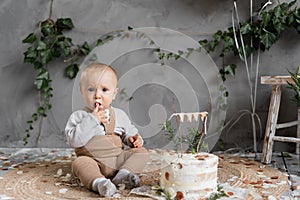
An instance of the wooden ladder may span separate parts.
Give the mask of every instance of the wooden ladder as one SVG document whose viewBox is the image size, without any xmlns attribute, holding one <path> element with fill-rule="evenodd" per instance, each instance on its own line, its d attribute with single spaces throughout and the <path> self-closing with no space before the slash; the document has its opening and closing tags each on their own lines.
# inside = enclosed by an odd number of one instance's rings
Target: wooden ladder
<svg viewBox="0 0 300 200">
<path fill-rule="evenodd" d="M 300 116 L 300 111 L 298 108 L 298 121 L 294 121 L 286 123 L 277 124 L 278 117 L 281 98 L 281 85 L 289 83 L 294 83 L 290 76 L 261 76 L 261 84 L 268 84 L 272 85 L 272 91 L 270 101 L 268 116 L 265 133 L 264 143 L 263 148 L 262 157 L 261 161 L 264 163 L 269 164 L 271 161 L 272 154 L 274 141 L 286 142 L 290 142 L 297 143 L 296 154 L 300 154 L 300 120 L 299 122 Z M 275 136 L 276 129 L 286 128 L 297 125 L 297 137 L 293 137 Z"/>
</svg>

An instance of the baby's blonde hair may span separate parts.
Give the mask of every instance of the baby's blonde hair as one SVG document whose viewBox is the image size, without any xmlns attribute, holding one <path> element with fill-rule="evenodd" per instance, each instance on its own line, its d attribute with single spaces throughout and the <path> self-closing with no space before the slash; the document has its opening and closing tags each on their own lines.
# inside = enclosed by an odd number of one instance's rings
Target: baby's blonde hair
<svg viewBox="0 0 300 200">
<path fill-rule="evenodd" d="M 89 71 L 93 70 L 97 70 L 97 72 L 101 72 L 101 76 L 100 74 L 99 79 L 100 79 L 103 73 L 108 70 L 112 71 L 116 77 L 117 80 L 117 75 L 115 71 L 111 66 L 101 63 L 92 63 L 88 65 L 82 72 L 80 76 L 80 82 L 79 80 L 80 90 L 82 86 L 84 81 L 87 79 L 87 75 Z"/>
</svg>

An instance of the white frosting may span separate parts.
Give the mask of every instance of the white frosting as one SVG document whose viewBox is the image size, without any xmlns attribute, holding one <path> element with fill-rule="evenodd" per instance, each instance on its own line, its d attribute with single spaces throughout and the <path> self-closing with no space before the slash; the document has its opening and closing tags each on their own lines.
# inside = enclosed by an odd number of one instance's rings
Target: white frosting
<svg viewBox="0 0 300 200">
<path fill-rule="evenodd" d="M 164 154 L 163 159 L 168 163 L 165 167 L 161 169 L 161 174 L 160 183 L 161 187 L 171 194 L 171 196 L 175 196 L 178 191 L 185 199 L 198 199 L 202 197 L 209 197 L 211 193 L 216 191 L 217 187 L 217 177 L 218 157 L 212 154 L 205 153 L 191 154 L 178 154 L 173 152 Z"/>
</svg>

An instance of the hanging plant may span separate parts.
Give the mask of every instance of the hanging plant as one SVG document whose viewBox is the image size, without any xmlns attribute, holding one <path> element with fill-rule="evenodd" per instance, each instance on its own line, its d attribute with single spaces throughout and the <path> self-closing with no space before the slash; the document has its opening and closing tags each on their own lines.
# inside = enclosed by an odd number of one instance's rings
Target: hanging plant
<svg viewBox="0 0 300 200">
<path fill-rule="evenodd" d="M 254 142 L 253 146 L 255 152 L 257 151 L 256 138 L 256 120 L 259 124 L 260 130 L 262 132 L 260 119 L 256 112 L 256 97 L 258 77 L 259 61 L 259 57 L 260 51 L 269 50 L 280 38 L 286 29 L 293 28 L 300 34 L 300 10 L 297 6 L 297 0 L 295 0 L 289 3 L 280 3 L 272 9 L 265 9 L 272 3 L 270 0 L 266 3 L 255 13 L 250 12 L 251 16 L 250 19 L 240 23 L 237 8 L 237 1 L 233 0 L 234 10 L 232 16 L 232 21 L 233 25 L 224 31 L 218 30 L 212 35 L 212 39 L 208 40 L 206 39 L 198 41 L 201 47 L 196 49 L 188 48 L 183 52 L 179 50 L 177 54 L 162 52 L 159 48 L 156 50 L 158 59 L 161 60 L 162 65 L 164 64 L 164 60 L 173 59 L 177 60 L 181 55 L 189 56 L 194 51 L 201 51 L 203 47 L 208 53 L 217 51 L 222 61 L 222 65 L 219 69 L 221 79 L 225 82 L 228 75 L 236 75 L 237 65 L 233 63 L 227 64 L 225 60 L 226 57 L 238 56 L 245 64 L 250 91 L 251 111 L 243 110 L 237 113 L 238 118 L 234 121 L 230 120 L 226 125 L 221 127 L 222 129 L 232 123 L 228 130 L 243 116 L 250 113 L 252 120 L 252 127 Z M 219 109 L 226 109 L 227 105 L 223 98 L 228 97 L 229 93 L 224 83 L 219 89 L 221 94 L 219 97 Z M 248 63 L 248 57 L 253 56 L 253 52 L 257 52 L 257 56 L 256 67 L 253 67 L 253 62 L 251 61 L 250 66 Z M 254 82 L 253 84 L 249 66 L 253 69 L 255 68 L 254 72 L 255 72 Z"/>
<path fill-rule="evenodd" d="M 60 18 L 55 21 L 51 17 L 39 23 L 37 31 L 29 34 L 22 42 L 30 45 L 24 53 L 24 63 L 28 63 L 32 64 L 37 72 L 34 82 L 35 87 L 39 92 L 39 105 L 35 113 L 32 114 L 31 119 L 27 121 L 28 126 L 25 131 L 27 135 L 23 138 L 25 146 L 28 142 L 28 138 L 30 137 L 30 133 L 33 129 L 33 123 L 40 119 L 41 121 L 39 135 L 37 141 L 38 143 L 42 130 L 42 119 L 47 116 L 46 112 L 52 108 L 50 100 L 53 95 L 52 93 L 53 89 L 51 83 L 52 82 L 48 67 L 49 62 L 61 58 L 68 58 L 69 64 L 65 69 L 65 75 L 71 79 L 75 77 L 79 70 L 79 66 L 76 62 L 79 56 L 88 54 L 91 50 L 91 46 L 86 42 L 82 45 L 74 45 L 71 38 L 64 35 L 65 31 L 73 30 L 74 26 L 72 20 L 69 18 Z"/>
<path fill-rule="evenodd" d="M 31 119 L 27 121 L 26 135 L 24 138 L 24 144 L 27 144 L 30 133 L 33 129 L 33 123 L 41 119 L 40 129 L 37 144 L 41 135 L 42 129 L 43 118 L 47 116 L 47 112 L 52 106 L 50 101 L 52 96 L 53 89 L 51 85 L 51 78 L 48 68 L 51 61 L 58 59 L 62 59 L 68 64 L 65 69 L 65 75 L 71 79 L 75 78 L 79 70 L 79 65 L 77 62 L 80 57 L 88 55 L 95 46 L 101 45 L 117 36 L 121 34 L 101 36 L 93 45 L 85 42 L 81 45 L 74 45 L 71 38 L 63 34 L 73 29 L 74 25 L 70 18 L 60 18 L 55 21 L 51 18 L 53 0 L 51 0 L 50 13 L 49 18 L 39 23 L 38 30 L 28 35 L 22 42 L 30 45 L 24 53 L 24 63 L 28 63 L 32 64 L 37 72 L 34 82 L 35 87 L 39 92 L 39 105 L 36 111 L 32 114 Z M 198 43 L 209 52 L 216 51 L 216 46 L 221 46 L 221 51 L 220 56 L 223 60 L 223 65 L 219 71 L 223 81 L 226 80 L 227 75 L 234 75 L 237 67 L 236 64 L 225 64 L 225 57 L 231 55 L 238 55 L 242 60 L 246 59 L 242 56 L 243 52 L 247 57 L 256 50 L 260 50 L 264 51 L 269 49 L 280 37 L 283 31 L 290 27 L 294 27 L 300 34 L 300 19 L 299 8 L 296 7 L 296 0 L 289 3 L 282 3 L 270 10 L 261 10 L 255 14 L 255 21 L 247 21 L 239 24 L 239 29 L 235 31 L 234 27 L 230 27 L 226 32 L 220 30 L 213 34 L 213 40 L 203 40 Z M 187 56 L 196 49 L 189 48 L 186 52 L 179 51 L 178 54 L 164 53 L 158 48 L 156 50 L 159 60 L 170 59 L 172 58 L 176 60 L 184 55 Z M 243 48 L 237 46 L 235 42 L 235 37 L 240 34 L 247 42 Z M 229 96 L 225 87 L 220 89 L 224 96 Z M 128 31 L 133 30 L 129 26 Z"/>
<path fill-rule="evenodd" d="M 74 45 L 71 38 L 66 36 L 64 33 L 73 29 L 74 25 L 70 18 L 58 18 L 56 21 L 51 18 L 53 0 L 51 0 L 50 14 L 49 18 L 39 23 L 37 31 L 29 34 L 22 42 L 30 45 L 24 53 L 24 63 L 28 63 L 32 64 L 37 73 L 34 80 L 34 84 L 39 93 L 39 105 L 36 111 L 31 115 L 31 119 L 27 121 L 26 135 L 23 139 L 24 145 L 28 144 L 28 139 L 33 128 L 33 124 L 39 120 L 40 120 L 39 130 L 36 144 L 39 143 L 42 133 L 44 117 L 47 117 L 47 111 L 51 109 L 52 105 L 50 101 L 53 96 L 52 92 L 53 90 L 51 83 L 52 82 L 48 68 L 50 62 L 54 60 L 63 59 L 64 63 L 68 63 L 64 70 L 65 76 L 71 79 L 75 78 L 79 70 L 79 65 L 77 62 L 81 57 L 86 56 L 90 53 L 92 49 L 114 39 L 115 37 L 126 36 L 125 32 L 122 36 L 121 31 L 116 31 L 109 34 L 103 35 L 100 36 L 97 41 L 91 44 L 85 41 L 82 45 Z M 91 61 L 97 60 L 96 54 L 90 57 Z M 128 26 L 128 31 L 132 30 L 132 28 Z"/>
<path fill-rule="evenodd" d="M 259 64 L 259 59 L 260 51 L 269 50 L 273 44 L 275 44 L 280 38 L 285 30 L 289 28 L 295 28 L 298 33 L 300 33 L 300 10 L 296 4 L 296 0 L 289 3 L 282 3 L 278 2 L 278 5 L 271 9 L 265 9 L 273 2 L 269 1 L 263 5 L 256 13 L 251 13 L 251 17 L 248 21 L 240 22 L 238 14 L 236 1 L 233 2 L 234 8 L 232 19 L 233 26 L 224 31 L 219 30 L 213 34 L 213 39 L 209 40 L 202 40 L 198 42 L 209 52 L 220 51 L 219 55 L 223 62 L 223 64 L 219 70 L 222 80 L 225 81 L 228 75 L 235 75 L 237 64 L 225 64 L 225 57 L 237 56 L 244 62 L 250 91 L 251 111 L 247 110 L 242 110 L 237 113 L 238 118 L 234 121 L 230 120 L 226 125 L 233 124 L 229 127 L 229 131 L 235 123 L 243 116 L 247 114 L 251 115 L 253 138 L 253 148 L 254 152 L 257 152 L 256 136 L 256 122 L 258 122 L 261 133 L 262 131 L 260 119 L 256 112 L 256 100 L 258 80 Z M 250 59 L 250 64 L 248 64 L 248 59 L 249 57 L 253 58 L 254 52 L 257 52 L 256 68 L 255 66 L 254 68 L 253 59 Z M 253 70 L 255 77 L 253 77 L 249 70 Z"/>
<path fill-rule="evenodd" d="M 255 51 L 259 50 L 263 51 L 268 50 L 279 40 L 285 30 L 289 28 L 295 28 L 300 35 L 300 8 L 296 7 L 297 0 L 295 0 L 289 3 L 280 3 L 272 9 L 268 10 L 264 10 L 264 7 L 260 8 L 255 14 L 254 12 L 253 20 L 248 20 L 237 25 L 238 29 L 233 26 L 224 31 L 218 30 L 213 35 L 213 39 L 209 40 L 205 39 L 199 41 L 199 44 L 209 52 L 213 52 L 216 51 L 218 46 L 220 47 L 220 52 L 219 56 L 223 61 L 223 65 L 219 71 L 223 81 L 226 80 L 227 75 L 235 75 L 237 64 L 225 64 L 225 57 L 232 55 L 239 56 L 243 61 L 251 55 Z M 238 45 L 236 38 L 243 38 L 244 45 Z"/>
<path fill-rule="evenodd" d="M 291 98 L 291 101 L 296 105 L 299 110 L 300 108 L 300 77 L 299 79 L 300 73 L 300 64 L 295 72 L 288 71 L 291 77 L 292 81 L 293 82 L 287 82 L 288 84 L 288 88 L 294 91 L 294 93 L 295 93 L 293 98 Z"/>
</svg>

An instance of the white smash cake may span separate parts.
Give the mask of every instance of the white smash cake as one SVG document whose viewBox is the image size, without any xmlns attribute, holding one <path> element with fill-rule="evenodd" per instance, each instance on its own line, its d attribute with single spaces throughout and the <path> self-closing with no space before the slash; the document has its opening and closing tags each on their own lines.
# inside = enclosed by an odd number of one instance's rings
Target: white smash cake
<svg viewBox="0 0 300 200">
<path fill-rule="evenodd" d="M 217 177 L 218 161 L 218 157 L 212 154 L 206 153 L 189 154 L 185 153 L 181 154 L 172 152 L 164 152 L 163 158 L 167 163 L 166 167 L 162 167 L 161 171 L 160 186 L 168 193 L 170 194 L 172 198 L 176 197 L 176 199 L 186 199 L 190 200 L 197 199 L 203 199 L 208 198 L 211 194 L 217 190 Z"/>
</svg>

